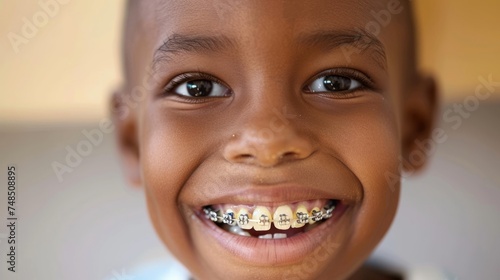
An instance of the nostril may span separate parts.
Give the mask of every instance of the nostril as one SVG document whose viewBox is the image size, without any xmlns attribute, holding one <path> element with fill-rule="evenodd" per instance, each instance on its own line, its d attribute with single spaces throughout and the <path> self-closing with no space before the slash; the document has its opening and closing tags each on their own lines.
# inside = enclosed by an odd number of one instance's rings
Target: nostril
<svg viewBox="0 0 500 280">
<path fill-rule="evenodd" d="M 287 152 L 283 154 L 279 157 L 282 158 L 294 158 L 298 155 L 294 152 Z"/>
<path fill-rule="evenodd" d="M 244 160 L 247 159 L 254 157 L 250 154 L 242 154 L 238 156 L 240 157 L 239 158 Z"/>
</svg>

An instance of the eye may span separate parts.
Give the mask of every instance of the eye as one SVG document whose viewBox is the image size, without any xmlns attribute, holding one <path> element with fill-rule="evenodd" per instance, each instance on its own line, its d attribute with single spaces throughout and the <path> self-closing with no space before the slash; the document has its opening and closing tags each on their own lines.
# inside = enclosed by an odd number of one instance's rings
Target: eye
<svg viewBox="0 0 500 280">
<path fill-rule="evenodd" d="M 326 75 L 328 76 L 323 76 L 316 79 L 305 88 L 310 92 L 347 92 L 355 90 L 361 88 L 363 85 L 358 80 L 344 76 L 338 75 Z"/>
<path fill-rule="evenodd" d="M 359 90 L 369 90 L 378 92 L 380 89 L 374 81 L 365 73 L 352 68 L 332 68 L 321 72 L 310 79 L 302 89 L 307 93 L 320 93 L 329 95 L 336 98 L 345 98 L 357 96 L 356 92 Z"/>
<path fill-rule="evenodd" d="M 228 95 L 229 89 L 220 83 L 207 79 L 198 79 L 196 80 L 192 80 L 181 83 L 173 88 L 172 91 L 177 94 L 182 96 L 191 97 L 223 97 Z"/>
</svg>

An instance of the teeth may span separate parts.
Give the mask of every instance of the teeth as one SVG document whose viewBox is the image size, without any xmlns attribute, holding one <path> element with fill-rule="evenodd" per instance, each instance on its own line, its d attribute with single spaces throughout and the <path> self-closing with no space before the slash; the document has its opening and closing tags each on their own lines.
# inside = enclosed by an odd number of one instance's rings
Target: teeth
<svg viewBox="0 0 500 280">
<path fill-rule="evenodd" d="M 333 217 L 333 212 L 337 204 L 336 201 L 330 200 L 322 209 L 315 207 L 310 211 L 308 211 L 306 204 L 300 203 L 294 212 L 291 205 L 282 205 L 276 208 L 272 216 L 268 207 L 260 206 L 255 206 L 253 213 L 250 213 L 248 207 L 240 207 L 235 214 L 236 207 L 229 208 L 223 207 L 228 209 L 224 212 L 219 209 L 215 209 L 210 206 L 202 208 L 206 218 L 216 223 L 224 224 L 224 226 L 233 226 L 234 228 L 225 228 L 233 233 L 247 236 L 247 232 L 241 230 L 253 229 L 257 231 L 266 231 L 271 229 L 271 223 L 277 230 L 287 230 L 290 228 L 300 228 L 309 225 L 308 230 L 313 225 L 320 221 Z M 273 238 L 283 238 L 280 234 Z"/>
<path fill-rule="evenodd" d="M 239 210 L 237 215 L 238 219 L 237 222 L 239 227 L 243 229 L 252 229 L 254 223 L 249 220 L 252 218 L 251 214 L 250 214 L 247 209 L 242 208 L 242 209 Z"/>
<path fill-rule="evenodd" d="M 210 217 L 211 207 L 207 207 L 203 208 L 204 213 L 206 218 L 209 219 L 210 219 Z"/>
<path fill-rule="evenodd" d="M 273 235 L 271 234 L 268 234 L 264 235 L 258 236 L 259 239 L 273 239 Z"/>
<path fill-rule="evenodd" d="M 299 228 L 304 226 L 308 221 L 309 215 L 306 207 L 302 205 L 301 205 L 299 206 L 298 206 L 296 211 L 295 213 L 294 220 L 291 226 L 293 228 Z"/>
<path fill-rule="evenodd" d="M 285 205 L 277 208 L 273 216 L 273 223 L 276 228 L 281 230 L 285 230 L 289 229 L 291 225 L 291 221 L 293 218 L 293 213 L 290 207 Z"/>
<path fill-rule="evenodd" d="M 257 231 L 265 231 L 270 230 L 271 226 L 271 214 L 267 207 L 257 206 L 254 211 L 252 217 L 254 224 L 253 228 Z"/>
<path fill-rule="evenodd" d="M 275 233 L 273 237 L 275 239 L 282 239 L 287 238 L 287 234 L 281 233 Z"/>
<path fill-rule="evenodd" d="M 335 210 L 335 204 L 334 206 L 331 202 L 330 204 L 324 207 L 324 210 L 323 219 L 327 219 L 333 216 L 333 213 L 332 215 L 334 208 Z"/>
<path fill-rule="evenodd" d="M 217 222 L 219 221 L 220 211 L 216 210 L 218 211 L 210 210 L 208 215 L 209 219 L 213 221 L 213 222 Z"/>
<path fill-rule="evenodd" d="M 318 207 L 314 207 L 311 211 L 310 215 L 309 224 L 313 224 L 317 222 L 322 220 L 322 213 Z"/>
<path fill-rule="evenodd" d="M 225 214 L 224 214 L 222 218 L 222 222 L 229 225 L 236 225 L 237 221 L 235 217 L 234 212 L 230 209 L 228 209 Z"/>
<path fill-rule="evenodd" d="M 259 239 L 282 239 L 287 238 L 287 234 L 279 233 L 275 233 L 274 235 L 272 234 L 267 234 L 258 236 Z"/>
</svg>

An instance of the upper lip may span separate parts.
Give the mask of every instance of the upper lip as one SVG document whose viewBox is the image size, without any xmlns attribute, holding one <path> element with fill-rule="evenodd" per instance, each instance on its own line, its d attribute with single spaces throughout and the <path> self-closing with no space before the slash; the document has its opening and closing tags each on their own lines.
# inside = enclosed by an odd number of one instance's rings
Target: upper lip
<svg viewBox="0 0 500 280">
<path fill-rule="evenodd" d="M 215 164 L 206 164 L 201 166 L 198 174 L 204 174 L 202 178 L 195 176 L 195 182 L 187 181 L 180 198 L 186 205 L 198 210 L 205 206 L 220 204 L 246 205 L 277 206 L 296 202 L 320 199 L 331 199 L 338 200 L 347 205 L 358 204 L 363 198 L 363 187 L 356 175 L 339 160 L 331 161 L 331 157 L 322 157 L 316 162 L 306 161 L 299 165 L 291 165 L 274 168 L 248 168 L 248 166 L 234 165 L 222 169 L 217 173 L 203 169 Z M 327 168 L 318 168 L 318 165 L 329 167 Z M 198 184 L 203 181 L 202 185 Z"/>
<path fill-rule="evenodd" d="M 223 192 L 221 196 L 206 197 L 201 199 L 195 203 L 195 208 L 200 208 L 204 206 L 220 204 L 247 205 L 255 205 L 272 207 L 296 202 L 320 199 L 331 199 L 338 200 L 345 204 L 349 205 L 357 202 L 360 198 L 359 191 L 354 196 L 352 192 L 345 192 L 345 186 L 336 187 L 334 183 L 326 190 L 319 189 L 312 187 L 308 187 L 295 184 L 280 184 L 276 185 L 249 185 L 237 188 L 235 187 Z"/>
</svg>

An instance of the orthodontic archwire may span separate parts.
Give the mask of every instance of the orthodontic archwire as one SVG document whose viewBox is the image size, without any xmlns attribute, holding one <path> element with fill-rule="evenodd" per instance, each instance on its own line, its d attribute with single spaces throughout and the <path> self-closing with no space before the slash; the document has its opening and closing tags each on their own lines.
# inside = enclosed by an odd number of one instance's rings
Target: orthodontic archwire
<svg viewBox="0 0 500 280">
<path fill-rule="evenodd" d="M 312 210 L 311 215 L 306 212 L 296 212 L 297 219 L 293 219 L 284 214 L 279 215 L 279 220 L 275 221 L 266 215 L 262 215 L 257 219 L 250 219 L 248 214 L 240 214 L 236 220 L 234 212 L 228 212 L 220 215 L 221 210 L 215 210 L 210 207 L 204 207 L 203 210 L 206 218 L 214 222 L 218 223 L 222 223 L 230 225 L 245 225 L 251 222 L 260 225 L 267 225 L 274 222 L 278 222 L 279 225 L 288 225 L 295 221 L 298 224 L 306 224 L 310 222 L 317 222 L 332 217 L 335 205 L 331 204 L 331 205 L 326 206 L 320 211 L 316 210 Z"/>
</svg>

